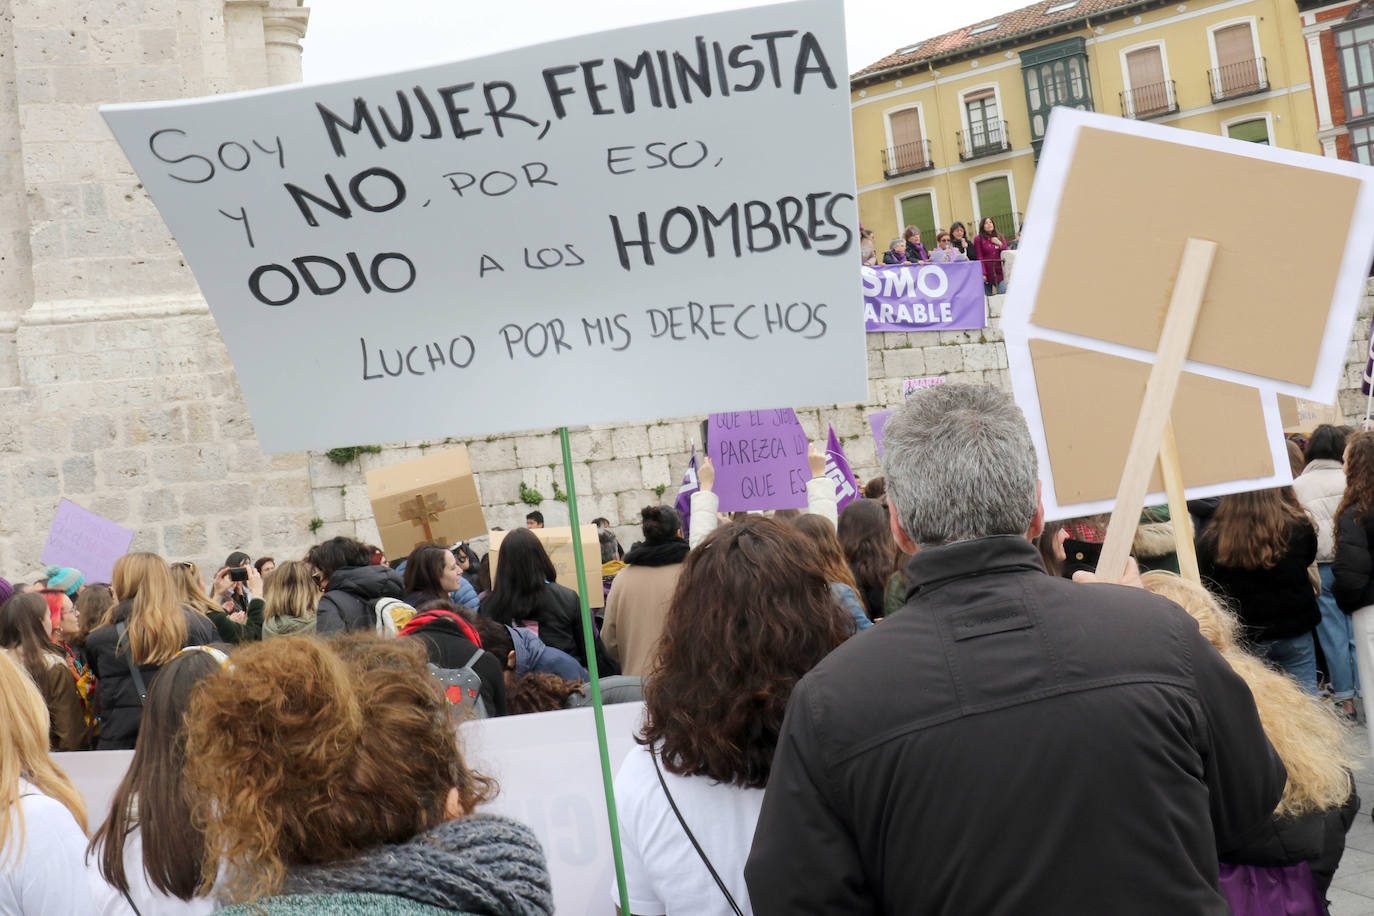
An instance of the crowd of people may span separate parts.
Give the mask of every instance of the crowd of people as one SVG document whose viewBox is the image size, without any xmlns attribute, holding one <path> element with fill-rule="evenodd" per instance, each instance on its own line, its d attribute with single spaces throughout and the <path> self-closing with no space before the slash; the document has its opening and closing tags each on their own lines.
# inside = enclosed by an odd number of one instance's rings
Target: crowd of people
<svg viewBox="0 0 1374 916">
<path fill-rule="evenodd" d="M 860 249 L 861 263 L 866 266 L 941 263 L 975 260 L 981 262 L 984 280 L 984 288 L 987 295 L 1006 293 L 1006 282 L 1002 258 L 1004 251 L 1017 249 L 1018 238 L 1009 242 L 997 228 L 993 217 L 985 217 L 980 221 L 978 230 L 972 238 L 968 237 L 966 225 L 960 221 L 953 222 L 948 231 L 936 231 L 935 246 L 929 248 L 921 242 L 921 229 L 915 225 L 905 227 L 902 237 L 891 241 L 885 251 L 879 252 L 874 243 L 872 230 L 860 227 Z"/>
<path fill-rule="evenodd" d="M 720 515 L 713 466 L 704 461 L 686 519 L 670 505 L 643 508 L 640 540 L 624 551 L 600 518 L 605 610 L 586 627 L 574 583 L 561 582 L 540 536 L 538 512 L 483 557 L 468 544 L 421 544 L 401 561 L 353 538 L 330 538 L 292 561 L 233 553 L 214 574 L 145 552 L 121 557 L 108 583 L 87 583 L 76 569 L 52 567 L 17 589 L 0 582 L 1 831 L 6 867 L 0 910 L 17 913 L 409 913 L 540 914 L 554 911 L 545 855 L 528 827 L 481 811 L 498 786 L 466 764 L 455 725 L 469 718 L 553 711 L 587 704 L 592 668 L 605 702 L 644 701 L 644 716 L 614 784 L 631 914 L 963 913 L 1232 913 L 1265 893 L 1297 914 L 1320 913 L 1357 806 L 1347 736 L 1374 608 L 1374 435 L 1322 426 L 1306 441 L 1294 485 L 1191 504 L 1206 587 L 1177 576 L 1170 519 L 1157 508 L 1142 515 L 1132 568 L 1121 583 L 1098 582 L 1091 568 L 1108 520 L 1099 517 L 1044 524 L 1028 427 L 1008 395 L 992 387 L 949 384 L 915 392 L 886 424 L 884 472 L 841 510 L 821 452 L 812 451 L 806 510 Z M 108 811 L 90 811 L 51 753 L 89 748 L 134 750 Z"/>
</svg>

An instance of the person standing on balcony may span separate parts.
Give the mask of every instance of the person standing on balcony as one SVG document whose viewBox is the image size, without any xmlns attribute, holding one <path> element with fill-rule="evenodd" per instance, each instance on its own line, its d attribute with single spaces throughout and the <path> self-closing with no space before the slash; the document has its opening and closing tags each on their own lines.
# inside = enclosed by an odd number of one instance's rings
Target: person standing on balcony
<svg viewBox="0 0 1374 916">
<path fill-rule="evenodd" d="M 953 246 L 950 232 L 941 231 L 937 236 L 937 247 L 930 251 L 928 260 L 937 263 L 949 263 L 968 260 L 967 256 Z"/>
<path fill-rule="evenodd" d="M 878 262 L 877 254 L 875 245 L 873 241 L 874 235 L 872 230 L 860 226 L 861 252 L 861 262 L 863 266 L 875 266 Z"/>
<path fill-rule="evenodd" d="M 982 262 L 985 284 L 985 294 L 990 295 L 1006 293 L 1006 284 L 1001 257 L 1007 246 L 1005 238 L 998 232 L 993 217 L 986 217 L 981 221 L 979 231 L 973 243 L 974 257 Z"/>
<path fill-rule="evenodd" d="M 894 239 L 890 244 L 889 248 L 883 255 L 883 265 L 905 264 L 909 262 L 908 254 L 905 241 L 901 239 Z"/>
<path fill-rule="evenodd" d="M 915 226 L 907 226 L 904 231 L 908 261 L 914 263 L 923 263 L 929 260 L 928 254 L 921 242 L 921 236 L 920 229 Z"/>
<path fill-rule="evenodd" d="M 973 259 L 975 255 L 973 251 L 973 243 L 967 236 L 966 228 L 961 221 L 956 221 L 951 224 L 949 232 L 952 247 L 969 259 Z"/>
</svg>

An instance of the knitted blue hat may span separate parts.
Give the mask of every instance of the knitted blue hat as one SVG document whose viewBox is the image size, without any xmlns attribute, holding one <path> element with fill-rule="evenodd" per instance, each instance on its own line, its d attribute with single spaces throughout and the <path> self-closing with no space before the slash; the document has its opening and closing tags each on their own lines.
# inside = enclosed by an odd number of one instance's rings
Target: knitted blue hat
<svg viewBox="0 0 1374 916">
<path fill-rule="evenodd" d="M 57 589 L 65 592 L 69 597 L 74 597 L 85 582 L 85 577 L 81 572 L 73 568 L 68 567 L 48 566 L 44 572 L 48 579 L 48 588 Z"/>
</svg>

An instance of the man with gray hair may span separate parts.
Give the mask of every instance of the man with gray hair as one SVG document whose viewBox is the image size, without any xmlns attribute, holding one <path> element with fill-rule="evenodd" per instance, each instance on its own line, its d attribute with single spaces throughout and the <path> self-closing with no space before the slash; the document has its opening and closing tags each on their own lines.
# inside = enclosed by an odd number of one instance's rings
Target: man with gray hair
<svg viewBox="0 0 1374 916">
<path fill-rule="evenodd" d="M 1140 588 L 1072 582 L 1046 575 L 1032 542 L 1044 526 L 1035 456 L 1024 417 L 1007 394 L 993 387 L 949 384 L 918 391 L 884 428 L 886 486 L 894 537 L 909 555 L 907 602 L 901 611 L 838 648 L 798 684 L 789 703 L 745 874 L 757 916 L 809 914 L 1114 914 L 1230 914 L 1218 887 L 1218 858 L 1266 830 L 1287 776 L 1262 731 L 1250 692 L 1181 608 Z"/>
</svg>

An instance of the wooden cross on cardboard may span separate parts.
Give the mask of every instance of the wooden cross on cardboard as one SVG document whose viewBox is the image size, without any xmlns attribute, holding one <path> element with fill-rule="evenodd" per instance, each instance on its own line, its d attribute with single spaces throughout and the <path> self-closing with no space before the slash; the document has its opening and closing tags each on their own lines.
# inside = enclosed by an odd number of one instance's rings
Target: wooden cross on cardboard
<svg viewBox="0 0 1374 916">
<path fill-rule="evenodd" d="M 426 540 L 433 540 L 433 533 L 431 527 L 431 522 L 437 522 L 439 513 L 447 507 L 447 502 L 439 497 L 437 493 L 431 493 L 427 495 L 417 495 L 413 498 L 402 502 L 400 506 L 400 519 L 410 521 L 417 527 L 423 527 Z"/>
</svg>

